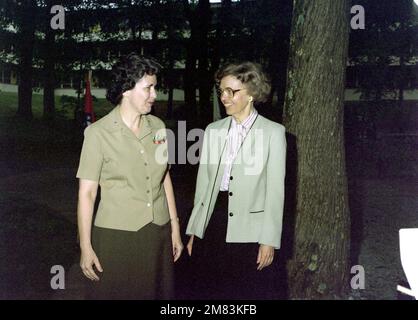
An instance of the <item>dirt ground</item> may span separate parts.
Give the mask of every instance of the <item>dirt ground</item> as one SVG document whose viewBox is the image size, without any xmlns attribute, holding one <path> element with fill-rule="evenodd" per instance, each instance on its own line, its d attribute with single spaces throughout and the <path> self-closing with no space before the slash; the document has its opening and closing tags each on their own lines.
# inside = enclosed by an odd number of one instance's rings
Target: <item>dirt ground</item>
<svg viewBox="0 0 418 320">
<path fill-rule="evenodd" d="M 84 299 L 84 292 L 85 280 L 78 265 L 79 253 L 77 241 L 76 215 L 77 193 L 76 168 L 48 168 L 32 170 L 21 174 L 14 172 L 13 168 L 3 166 L 3 178 L 0 182 L 0 209 L 1 215 L 0 252 L 2 261 L 7 261 L 0 265 L 0 299 Z M 184 232 L 187 217 L 192 207 L 192 196 L 194 189 L 194 185 L 188 184 L 181 170 L 172 171 L 172 176 L 176 189 L 177 208 L 181 221 L 181 227 Z M 52 290 L 50 284 L 52 277 L 51 268 L 55 265 L 63 266 L 65 271 L 65 290 Z"/>
<path fill-rule="evenodd" d="M 357 181 L 356 200 L 358 206 L 357 209 L 362 211 L 361 224 L 361 241 L 359 245 L 359 254 L 357 264 L 364 267 L 365 275 L 365 289 L 360 291 L 359 295 L 361 299 L 374 300 L 384 300 L 407 299 L 407 296 L 398 293 L 396 289 L 398 284 L 407 285 L 406 278 L 402 268 L 399 249 L 399 228 L 418 228 L 418 185 L 416 177 L 401 179 L 366 179 Z"/>
</svg>

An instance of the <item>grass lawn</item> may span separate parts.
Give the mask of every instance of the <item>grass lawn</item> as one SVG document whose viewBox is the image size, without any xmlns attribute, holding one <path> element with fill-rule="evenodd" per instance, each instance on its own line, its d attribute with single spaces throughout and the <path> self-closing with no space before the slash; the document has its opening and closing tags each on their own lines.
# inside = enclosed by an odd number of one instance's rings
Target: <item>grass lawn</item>
<svg viewBox="0 0 418 320">
<path fill-rule="evenodd" d="M 18 98 L 17 93 L 8 92 L 4 92 L 0 91 L 0 117 L 8 116 L 12 116 L 16 113 L 18 104 Z M 35 119 L 41 119 L 43 112 L 43 95 L 34 93 L 32 96 L 32 109 L 33 115 Z M 112 105 L 104 99 L 98 99 L 94 101 L 94 107 L 95 111 L 99 117 L 103 116 L 112 109 Z M 55 99 L 56 110 L 58 115 L 64 116 L 69 120 L 73 119 L 73 110 L 70 108 L 63 108 L 61 101 L 61 96 L 56 96 Z"/>
<path fill-rule="evenodd" d="M 33 119 L 29 121 L 25 121 L 16 117 L 18 102 L 17 93 L 3 92 L 0 91 L 0 139 L 11 139 L 11 137 L 16 137 L 21 140 L 24 140 L 30 144 L 36 144 L 40 145 L 45 144 L 61 144 L 69 141 L 73 143 L 75 137 L 80 137 L 80 128 L 76 126 L 74 118 L 74 107 L 65 107 L 62 102 L 61 97 L 55 97 L 56 115 L 53 122 L 43 120 L 43 96 L 39 94 L 32 94 L 32 107 Z M 111 111 L 113 107 L 106 99 L 95 99 L 93 103 L 96 119 L 99 119 Z M 166 102 L 161 101 L 157 101 L 154 106 L 154 114 L 163 119 L 165 118 L 166 108 Z M 175 110 L 179 110 L 183 103 L 174 101 Z"/>
</svg>

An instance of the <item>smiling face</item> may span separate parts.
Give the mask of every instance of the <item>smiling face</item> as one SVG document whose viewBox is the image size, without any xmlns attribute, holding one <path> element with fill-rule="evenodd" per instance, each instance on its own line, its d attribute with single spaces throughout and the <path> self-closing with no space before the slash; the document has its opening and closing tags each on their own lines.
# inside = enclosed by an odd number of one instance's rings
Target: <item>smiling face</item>
<svg viewBox="0 0 418 320">
<path fill-rule="evenodd" d="M 123 95 L 124 99 L 126 99 L 130 106 L 132 110 L 141 115 L 148 114 L 151 110 L 153 104 L 157 96 L 155 88 L 157 81 L 156 75 L 150 75 L 146 74 L 136 83 L 135 87 L 130 90 L 124 92 Z"/>
<path fill-rule="evenodd" d="M 225 108 L 227 115 L 233 116 L 239 123 L 246 119 L 249 115 L 251 111 L 252 107 L 252 99 L 247 90 L 244 84 L 238 79 L 232 75 L 228 75 L 221 79 L 220 83 L 219 88 L 222 93 L 220 96 L 220 98 Z M 236 92 L 232 95 L 233 94 L 228 95 L 227 92 L 232 90 Z"/>
</svg>

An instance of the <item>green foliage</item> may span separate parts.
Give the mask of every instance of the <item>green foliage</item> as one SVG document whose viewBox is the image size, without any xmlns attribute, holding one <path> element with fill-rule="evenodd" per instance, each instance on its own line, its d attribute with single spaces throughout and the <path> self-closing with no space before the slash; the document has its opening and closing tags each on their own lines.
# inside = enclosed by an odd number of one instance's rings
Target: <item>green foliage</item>
<svg viewBox="0 0 418 320">
<path fill-rule="evenodd" d="M 8 5 L 0 11 L 0 21 L 5 21 L 0 27 L 0 36 L 6 41 L 0 41 L 0 60 L 6 61 L 5 56 L 16 56 L 16 34 L 5 30 L 5 26 L 12 24 L 18 30 L 24 18 L 33 17 L 36 34 L 34 50 L 34 84 L 43 86 L 45 66 L 52 59 L 54 63 L 54 70 L 49 69 L 58 83 L 63 82 L 82 83 L 87 70 L 93 70 L 93 74 L 99 78 L 101 87 L 105 87 L 110 67 L 120 55 L 133 51 L 140 52 L 154 57 L 163 65 L 164 69 L 159 84 L 163 92 L 167 93 L 169 89 L 177 88 L 194 91 L 195 87 L 186 87 L 185 82 L 189 80 L 201 89 L 201 100 L 208 95 L 203 93 L 213 87 L 213 74 L 222 62 L 237 60 L 252 60 L 262 63 L 271 74 L 275 90 L 284 89 L 288 45 L 287 40 L 290 28 L 291 8 L 291 0 L 269 0 L 233 2 L 229 0 L 224 0 L 219 6 L 209 6 L 209 1 L 167 0 L 153 1 L 135 0 L 112 2 L 97 0 L 66 1 L 64 5 L 65 9 L 65 30 L 51 31 L 49 23 L 52 16 L 48 9 L 55 4 L 52 0 L 34 1 L 22 11 L 15 1 L 6 1 Z M 183 69 L 190 62 L 192 71 L 185 76 Z M 66 100 L 66 106 L 76 110 L 75 102 Z M 30 17 L 24 12 L 31 12 Z"/>
</svg>

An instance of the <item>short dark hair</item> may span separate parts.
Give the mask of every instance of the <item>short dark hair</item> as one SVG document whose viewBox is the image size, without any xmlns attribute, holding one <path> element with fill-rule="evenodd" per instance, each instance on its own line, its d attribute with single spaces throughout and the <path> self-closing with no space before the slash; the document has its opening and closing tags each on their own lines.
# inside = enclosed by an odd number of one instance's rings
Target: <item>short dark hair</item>
<svg viewBox="0 0 418 320">
<path fill-rule="evenodd" d="M 243 83 L 246 87 L 249 93 L 253 98 L 255 103 L 266 102 L 271 90 L 271 86 L 270 81 L 268 77 L 264 72 L 259 64 L 246 61 L 248 62 L 237 63 L 233 63 L 227 64 L 223 66 L 216 72 L 215 77 L 215 82 L 218 87 L 222 79 L 227 76 L 234 76 Z"/>
<path fill-rule="evenodd" d="M 161 65 L 151 58 L 138 55 L 134 53 L 129 54 L 121 57 L 119 62 L 114 65 L 111 72 L 111 78 L 110 83 L 107 89 L 106 96 L 107 100 L 116 105 L 121 102 L 123 92 L 133 89 L 135 85 L 145 74 L 150 75 L 154 75 L 158 74 L 161 68 Z"/>
</svg>

